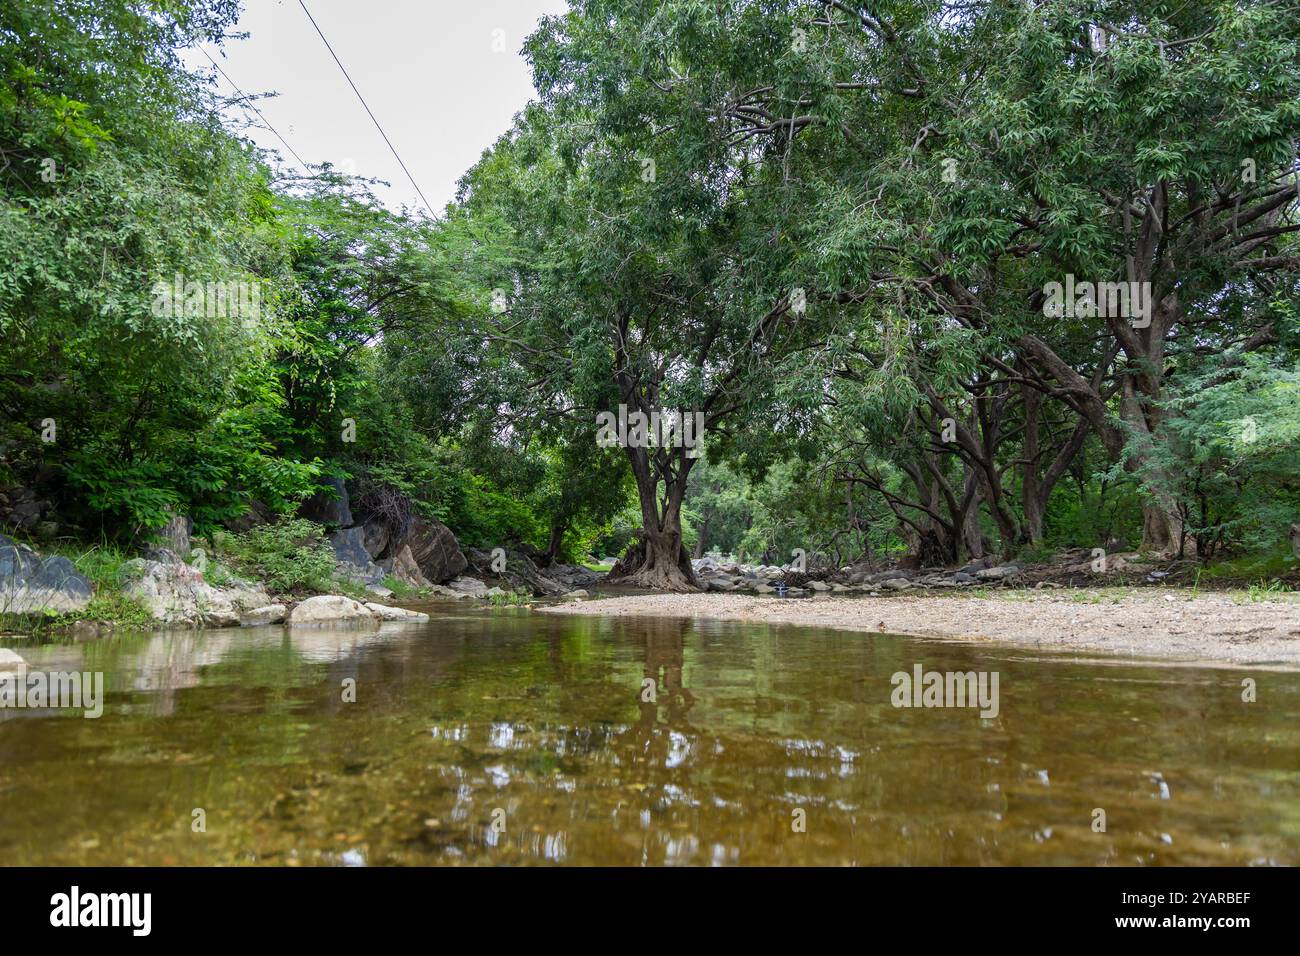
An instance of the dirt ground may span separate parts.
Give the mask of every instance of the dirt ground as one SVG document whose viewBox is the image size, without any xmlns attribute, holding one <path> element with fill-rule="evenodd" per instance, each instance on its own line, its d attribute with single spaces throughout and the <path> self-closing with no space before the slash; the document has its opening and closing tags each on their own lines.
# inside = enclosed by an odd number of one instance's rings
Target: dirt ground
<svg viewBox="0 0 1300 956">
<path fill-rule="evenodd" d="M 588 615 L 704 618 L 832 628 L 1023 645 L 1043 649 L 1096 651 L 1145 659 L 1165 658 L 1219 664 L 1269 664 L 1300 668 L 1300 602 L 1285 595 L 1269 601 L 1248 601 L 1244 596 L 1218 593 L 1193 596 L 1187 590 L 1155 588 L 1123 591 L 1095 590 L 1001 591 L 986 594 L 902 595 L 883 597 L 818 597 L 810 599 L 782 599 L 725 593 L 655 594 L 613 597 L 538 608 L 547 613 Z"/>
</svg>

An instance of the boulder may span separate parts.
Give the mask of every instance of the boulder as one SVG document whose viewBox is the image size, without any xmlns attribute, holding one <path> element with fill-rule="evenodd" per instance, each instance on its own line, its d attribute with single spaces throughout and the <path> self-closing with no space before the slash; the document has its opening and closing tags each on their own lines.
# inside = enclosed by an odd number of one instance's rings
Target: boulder
<svg viewBox="0 0 1300 956">
<path fill-rule="evenodd" d="M 78 572 L 70 560 L 61 556 L 41 557 L 35 550 L 0 534 L 0 611 L 12 613 L 28 613 L 48 611 L 63 613 L 83 610 L 90 602 L 94 594 L 90 581 Z"/>
<path fill-rule="evenodd" d="M 327 536 L 335 555 L 338 573 L 343 576 L 363 584 L 374 585 L 381 583 L 385 575 L 383 569 L 375 564 L 365 546 L 365 530 L 361 527 L 354 527 L 332 532 Z"/>
<path fill-rule="evenodd" d="M 592 587 L 600 581 L 602 575 L 583 566 L 577 565 L 554 564 L 546 569 L 546 577 L 570 589 L 584 589 Z"/>
<path fill-rule="evenodd" d="M 1013 577 L 1022 571 L 1017 565 L 1000 565 L 993 567 L 980 570 L 975 573 L 975 577 L 980 580 L 987 581 L 998 581 Z"/>
<path fill-rule="evenodd" d="M 284 623 L 287 613 L 286 605 L 275 603 L 252 609 L 241 614 L 238 624 L 245 627 Z"/>
<path fill-rule="evenodd" d="M 459 576 L 450 581 L 446 586 L 438 589 L 440 593 L 444 591 L 449 592 L 451 596 L 473 598 L 483 598 L 487 596 L 488 588 L 483 581 L 467 576 Z"/>
<path fill-rule="evenodd" d="M 864 576 L 859 583 L 874 585 L 878 585 L 891 580 L 910 580 L 911 571 L 902 569 L 893 569 Z"/>
<path fill-rule="evenodd" d="M 300 602 L 289 615 L 287 623 L 291 626 L 337 626 L 376 627 L 382 619 L 367 606 L 341 595 L 318 595 Z"/>
<path fill-rule="evenodd" d="M 403 544 L 409 548 L 414 561 L 425 578 L 432 583 L 444 583 L 456 577 L 468 567 L 468 561 L 452 532 L 444 525 L 434 520 L 416 517 L 412 519 L 410 527 Z"/>
<path fill-rule="evenodd" d="M 589 593 L 584 589 L 576 589 L 564 594 L 563 597 L 566 600 L 581 600 L 589 597 Z"/>
<path fill-rule="evenodd" d="M 391 531 L 385 522 L 371 519 L 362 526 L 363 532 L 363 544 L 370 557 L 377 561 L 384 556 L 391 539 Z"/>
<path fill-rule="evenodd" d="M 318 523 L 339 528 L 348 528 L 354 523 L 350 508 L 349 498 L 344 479 L 330 477 L 321 482 L 325 487 L 318 491 L 304 502 L 299 509 L 300 516 Z"/>
<path fill-rule="evenodd" d="M 883 581 L 880 585 L 883 589 L 890 590 L 904 590 L 913 587 L 912 581 L 905 577 L 895 577 Z"/>
<path fill-rule="evenodd" d="M 421 571 L 408 545 L 403 545 L 394 557 L 379 562 L 381 568 L 396 579 L 404 584 L 414 587 L 426 588 L 431 586 L 432 582 L 427 579 Z"/>
<path fill-rule="evenodd" d="M 169 626 L 196 627 L 223 627 L 240 625 L 244 612 L 269 605 L 270 597 L 260 585 L 236 578 L 227 587 L 214 587 L 205 581 L 201 572 L 179 560 L 164 561 L 136 558 L 123 565 L 124 593 L 142 603 L 157 622 Z"/>
<path fill-rule="evenodd" d="M 412 623 L 426 622 L 430 619 L 428 614 L 380 604 L 366 602 L 365 607 L 384 621 L 392 621 Z"/>
</svg>

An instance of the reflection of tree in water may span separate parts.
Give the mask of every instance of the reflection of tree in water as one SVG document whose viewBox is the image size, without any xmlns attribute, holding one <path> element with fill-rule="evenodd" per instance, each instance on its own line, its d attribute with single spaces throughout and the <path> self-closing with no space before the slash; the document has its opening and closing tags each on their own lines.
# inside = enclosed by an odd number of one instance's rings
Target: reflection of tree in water
<svg viewBox="0 0 1300 956">
<path fill-rule="evenodd" d="M 684 650 L 687 637 L 692 630 L 688 621 L 673 619 L 650 619 L 638 625 L 644 640 L 644 656 L 643 679 L 636 688 L 639 711 L 638 721 L 621 736 L 621 742 L 635 747 L 639 760 L 653 768 L 668 768 L 674 747 L 674 733 L 692 741 L 698 733 L 689 723 L 687 717 L 695 702 L 695 696 L 683 684 Z M 645 700 L 645 678 L 654 681 L 654 700 Z"/>
</svg>

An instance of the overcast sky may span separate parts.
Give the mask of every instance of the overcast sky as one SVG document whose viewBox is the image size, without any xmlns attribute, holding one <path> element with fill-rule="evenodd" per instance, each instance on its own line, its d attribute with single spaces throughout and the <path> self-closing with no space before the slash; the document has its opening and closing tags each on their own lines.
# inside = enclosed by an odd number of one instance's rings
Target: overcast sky
<svg viewBox="0 0 1300 956">
<path fill-rule="evenodd" d="M 321 29 L 437 214 L 452 197 L 457 180 L 509 126 L 513 117 L 533 95 L 529 68 L 519 50 L 541 16 L 565 11 L 565 0 L 304 0 Z M 246 0 L 238 30 L 251 34 L 247 39 L 227 41 L 224 58 L 212 45 L 205 48 L 244 93 L 277 92 L 274 98 L 258 100 L 258 109 L 308 164 L 323 161 L 392 183 L 376 190 L 389 207 L 424 206 L 296 0 Z M 252 128 L 245 133 L 262 147 L 277 149 L 290 164 L 294 160 L 270 131 Z M 201 52 L 188 51 L 185 59 L 191 66 L 213 68 Z M 220 90 L 231 92 L 225 79 L 217 75 Z"/>
</svg>

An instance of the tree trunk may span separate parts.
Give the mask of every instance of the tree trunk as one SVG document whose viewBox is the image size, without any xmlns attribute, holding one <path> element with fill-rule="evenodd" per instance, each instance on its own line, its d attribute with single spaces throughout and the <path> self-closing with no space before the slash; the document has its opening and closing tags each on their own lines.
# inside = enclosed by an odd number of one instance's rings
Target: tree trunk
<svg viewBox="0 0 1300 956">
<path fill-rule="evenodd" d="M 700 587 L 684 544 L 681 525 L 681 513 L 689 472 L 695 460 L 685 456 L 685 449 L 651 449 L 628 447 L 627 451 L 636 481 L 643 522 L 638 538 L 607 576 L 609 582 L 662 590 L 681 592 L 699 591 Z M 664 498 L 659 498 L 659 485 L 664 484 Z M 651 451 L 656 455 L 653 467 L 650 458 Z"/>
</svg>

